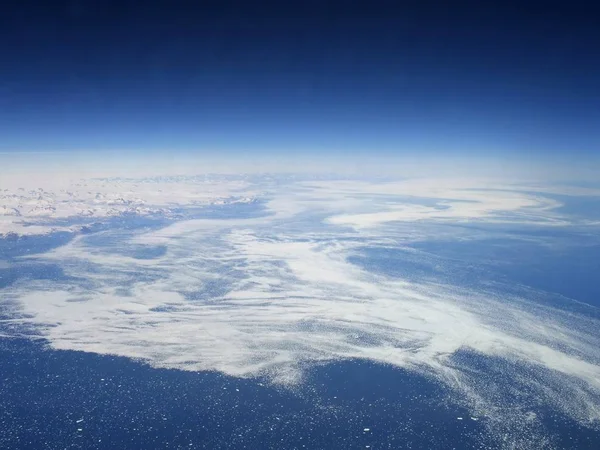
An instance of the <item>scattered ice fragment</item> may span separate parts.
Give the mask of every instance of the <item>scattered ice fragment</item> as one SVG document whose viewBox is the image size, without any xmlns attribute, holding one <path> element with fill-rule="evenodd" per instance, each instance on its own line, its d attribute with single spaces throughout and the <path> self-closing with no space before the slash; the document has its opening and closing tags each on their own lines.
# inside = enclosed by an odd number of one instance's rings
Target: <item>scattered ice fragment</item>
<svg viewBox="0 0 600 450">
<path fill-rule="evenodd" d="M 76 422 L 76 423 L 80 423 L 84 421 L 84 420 L 82 417 L 80 420 L 79 418 Z"/>
<path fill-rule="evenodd" d="M 534 420 L 537 416 L 535 412 L 529 411 L 531 412 L 527 412 L 525 416 L 526 420 L 530 420 L 528 421 Z"/>
<path fill-rule="evenodd" d="M 240 389 L 236 388 L 236 392 L 239 392 L 239 390 Z"/>
<path fill-rule="evenodd" d="M 463 420 L 463 417 L 457 417 L 458 420 Z"/>
<path fill-rule="evenodd" d="M 476 421 L 479 419 L 476 417 L 471 417 L 471 420 Z"/>
<path fill-rule="evenodd" d="M 370 428 L 364 428 L 363 432 L 364 431 L 365 432 L 369 432 L 370 430 Z"/>
<path fill-rule="evenodd" d="M 84 430 L 82 428 L 78 428 L 77 430 L 78 432 L 82 432 Z"/>
</svg>

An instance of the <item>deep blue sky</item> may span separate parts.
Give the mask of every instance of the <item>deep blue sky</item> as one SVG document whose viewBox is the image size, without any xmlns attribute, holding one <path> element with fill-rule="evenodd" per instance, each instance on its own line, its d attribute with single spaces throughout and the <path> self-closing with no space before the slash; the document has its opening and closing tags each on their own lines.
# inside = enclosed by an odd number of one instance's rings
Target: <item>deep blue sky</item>
<svg viewBox="0 0 600 450">
<path fill-rule="evenodd" d="M 278 2 L 276 7 L 262 2 L 224 2 L 150 1 L 7 1 L 0 6 L 0 152 L 93 149 L 179 150 L 328 151 L 377 151 L 391 153 L 461 153 L 594 154 L 600 152 L 600 30 L 592 2 L 546 2 L 541 6 L 531 2 L 475 2 L 471 3 L 412 1 L 404 2 Z"/>
</svg>

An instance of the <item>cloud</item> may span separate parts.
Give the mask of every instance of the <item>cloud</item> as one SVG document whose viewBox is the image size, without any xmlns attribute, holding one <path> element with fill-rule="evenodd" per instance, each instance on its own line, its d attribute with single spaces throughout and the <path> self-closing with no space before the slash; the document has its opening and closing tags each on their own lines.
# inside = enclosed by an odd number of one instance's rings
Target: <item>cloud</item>
<svg viewBox="0 0 600 450">
<path fill-rule="evenodd" d="M 544 196 L 469 180 L 385 182 L 300 182 L 269 190 L 267 208 L 271 215 L 249 219 L 201 219 L 179 222 L 159 230 L 107 230 L 105 243 L 83 235 L 64 246 L 26 261 L 60 265 L 68 278 L 64 280 L 27 280 L 7 290 L 27 315 L 23 323 L 36 325 L 54 348 L 113 354 L 142 359 L 154 366 L 196 371 L 215 370 L 239 377 L 266 375 L 275 382 L 292 386 L 302 381 L 306 366 L 339 359 L 364 358 L 430 375 L 453 389 L 456 401 L 465 401 L 475 414 L 487 416 L 493 429 L 530 413 L 529 409 L 505 411 L 496 396 L 473 377 L 473 369 L 457 357 L 465 352 L 506 361 L 505 368 L 517 377 L 526 366 L 533 376 L 528 393 L 584 424 L 600 423 L 600 322 L 594 318 L 558 309 L 533 299 L 547 294 L 501 285 L 462 285 L 432 272 L 428 277 L 401 277 L 386 275 L 351 262 L 353 257 L 372 246 L 397 250 L 417 240 L 435 238 L 422 223 L 444 226 L 448 221 L 475 220 L 486 224 L 500 219 L 542 225 L 570 222 L 554 210 L 560 204 Z M 126 248 L 163 245 L 165 250 L 146 260 L 126 253 Z M 408 225 L 403 228 L 389 226 L 396 220 Z"/>
</svg>

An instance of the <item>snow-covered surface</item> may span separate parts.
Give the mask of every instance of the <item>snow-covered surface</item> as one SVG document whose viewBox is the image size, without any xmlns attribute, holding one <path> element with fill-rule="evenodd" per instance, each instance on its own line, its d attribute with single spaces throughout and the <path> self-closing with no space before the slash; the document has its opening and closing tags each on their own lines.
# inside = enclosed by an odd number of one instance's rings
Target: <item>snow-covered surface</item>
<svg viewBox="0 0 600 450">
<path fill-rule="evenodd" d="M 124 215 L 135 215 L 144 216 L 158 214 L 169 216 L 176 208 L 252 201 L 254 193 L 248 183 L 238 179 L 234 180 L 213 179 L 204 177 L 170 177 L 131 179 L 110 178 L 98 179 L 82 179 L 66 180 L 50 176 L 37 182 L 25 177 L 20 180 L 13 180 L 10 186 L 0 181 L 0 236 L 9 234 L 24 235 L 44 234 L 53 231 L 75 231 L 80 228 L 80 224 L 69 224 L 82 218 L 93 219 L 103 219 Z"/>
</svg>

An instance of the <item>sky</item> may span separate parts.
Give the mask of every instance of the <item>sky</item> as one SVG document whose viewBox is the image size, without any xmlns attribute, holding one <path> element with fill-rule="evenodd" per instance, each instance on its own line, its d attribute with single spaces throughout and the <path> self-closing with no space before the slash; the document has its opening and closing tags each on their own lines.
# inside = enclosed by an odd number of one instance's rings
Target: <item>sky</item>
<svg viewBox="0 0 600 450">
<path fill-rule="evenodd" d="M 116 1 L 7 1 L 0 6 L 0 150 L 4 155 L 40 152 L 64 152 L 68 154 L 178 154 L 266 156 L 375 154 L 381 156 L 510 156 L 523 155 L 572 157 L 583 160 L 600 153 L 600 34 L 592 2 L 545 2 L 543 8 L 533 2 L 332 2 L 312 1 L 270 3 L 266 2 Z"/>
</svg>

